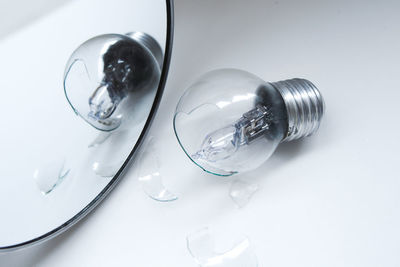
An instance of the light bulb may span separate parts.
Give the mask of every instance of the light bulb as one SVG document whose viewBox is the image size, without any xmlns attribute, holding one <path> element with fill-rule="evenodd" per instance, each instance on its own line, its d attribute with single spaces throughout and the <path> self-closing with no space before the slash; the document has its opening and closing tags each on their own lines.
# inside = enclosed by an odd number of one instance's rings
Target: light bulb
<svg viewBox="0 0 400 267">
<path fill-rule="evenodd" d="M 176 136 L 180 145 L 191 160 L 205 171 L 216 175 L 225 176 L 256 169 L 270 157 L 281 142 L 294 140 L 313 134 L 319 127 L 324 111 L 324 102 L 319 90 L 309 81 L 302 79 L 294 79 L 276 82 L 266 82 L 256 76 L 244 71 L 233 69 L 222 69 L 207 73 L 201 77 L 185 91 L 178 104 L 176 109 L 173 123 Z"/>
<path fill-rule="evenodd" d="M 124 118 L 132 112 L 136 102 L 147 93 L 157 88 L 160 76 L 162 60 L 162 51 L 157 41 L 147 34 L 139 32 L 134 32 L 126 35 L 108 34 L 97 36 L 85 42 L 74 51 L 67 63 L 64 78 L 64 91 L 68 101 L 76 114 L 81 117 L 95 128 L 104 131 L 112 131 L 120 126 Z"/>
</svg>

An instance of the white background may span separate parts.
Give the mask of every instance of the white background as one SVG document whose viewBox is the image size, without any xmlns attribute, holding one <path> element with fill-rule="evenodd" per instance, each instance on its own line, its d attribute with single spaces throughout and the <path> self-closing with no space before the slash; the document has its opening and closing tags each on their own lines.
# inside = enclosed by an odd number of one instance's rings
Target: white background
<svg viewBox="0 0 400 267">
<path fill-rule="evenodd" d="M 11 1 L 5 0 L 0 0 L 0 15 L 1 19 L 0 30 L 0 38 L 17 30 L 43 15 L 72 0 L 37 0 L 33 1 L 21 0 L 15 0 Z"/>
<path fill-rule="evenodd" d="M 400 266 L 399 242 L 400 238 L 400 184 L 398 170 L 400 144 L 398 114 L 400 52 L 400 4 L 396 1 L 227 1 L 180 1 L 176 2 L 176 35 L 171 69 L 164 97 L 151 131 L 160 143 L 159 153 L 163 166 L 162 170 L 166 185 L 179 195 L 179 200 L 172 203 L 158 203 L 148 198 L 142 191 L 136 177 L 137 166 L 133 164 L 124 179 L 104 202 L 91 214 L 72 229 L 50 241 L 29 249 L 0 256 L 0 266 L 97 266 L 184 267 L 197 266 L 186 250 L 186 235 L 204 226 L 211 226 L 217 233 L 248 236 L 254 245 L 261 266 Z M 175 106 L 184 89 L 198 76 L 209 70 L 222 67 L 234 67 L 248 70 L 267 80 L 273 81 L 295 77 L 308 78 L 318 86 L 325 98 L 327 111 L 324 122 L 316 135 L 301 141 L 283 144 L 269 161 L 256 171 L 243 175 L 239 178 L 259 183 L 260 189 L 245 209 L 237 210 L 228 196 L 229 182 L 204 173 L 190 162 L 178 146 L 173 133 L 172 119 Z"/>
</svg>

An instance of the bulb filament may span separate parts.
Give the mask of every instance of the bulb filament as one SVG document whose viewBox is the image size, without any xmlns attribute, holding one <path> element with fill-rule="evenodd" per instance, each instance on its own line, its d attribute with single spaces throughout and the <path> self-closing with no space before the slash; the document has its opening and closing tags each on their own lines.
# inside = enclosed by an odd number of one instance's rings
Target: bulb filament
<svg viewBox="0 0 400 267">
<path fill-rule="evenodd" d="M 227 159 L 233 156 L 240 147 L 247 145 L 264 135 L 269 130 L 272 120 L 272 114 L 269 108 L 263 105 L 257 105 L 255 108 L 243 114 L 241 118 L 233 124 L 212 132 L 207 135 L 204 140 L 199 151 L 192 155 L 193 160 L 203 160 L 209 162 L 214 162 Z"/>
</svg>

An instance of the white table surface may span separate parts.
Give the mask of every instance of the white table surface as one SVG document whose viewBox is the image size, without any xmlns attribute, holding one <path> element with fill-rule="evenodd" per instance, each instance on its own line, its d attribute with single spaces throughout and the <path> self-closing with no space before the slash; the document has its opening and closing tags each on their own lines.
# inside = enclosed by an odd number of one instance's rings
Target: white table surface
<svg viewBox="0 0 400 267">
<path fill-rule="evenodd" d="M 400 159 L 399 122 L 400 48 L 400 2 L 387 0 L 383 1 L 236 1 L 232 0 L 206 1 L 180 1 L 175 2 L 176 17 L 174 53 L 164 97 L 150 133 L 161 143 L 159 150 L 165 184 L 180 197 L 176 202 L 160 203 L 152 200 L 143 193 L 136 176 L 137 165 L 133 164 L 122 181 L 105 201 L 93 212 L 69 231 L 43 244 L 24 250 L 0 255 L 0 266 L 95 266 L 188 267 L 197 265 L 186 250 L 186 235 L 208 225 L 222 235 L 247 235 L 254 246 L 261 266 L 400 266 L 400 177 L 397 165 Z M 177 144 L 172 130 L 172 119 L 175 106 L 184 89 L 198 76 L 206 71 L 223 67 L 242 68 L 270 81 L 296 77 L 308 78 L 320 88 L 327 105 L 327 113 L 319 132 L 311 138 L 282 145 L 268 163 L 257 170 L 240 176 L 244 180 L 259 183 L 260 189 L 245 208 L 238 210 L 228 196 L 229 181 L 205 174 L 188 160 Z"/>
</svg>

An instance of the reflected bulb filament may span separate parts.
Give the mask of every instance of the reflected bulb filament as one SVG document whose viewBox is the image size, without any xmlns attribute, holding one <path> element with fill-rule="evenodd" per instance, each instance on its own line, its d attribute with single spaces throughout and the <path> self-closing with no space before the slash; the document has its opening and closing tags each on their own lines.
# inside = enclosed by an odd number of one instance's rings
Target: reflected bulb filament
<svg viewBox="0 0 400 267">
<path fill-rule="evenodd" d="M 100 35 L 87 41 L 75 50 L 68 61 L 64 77 L 64 91 L 70 105 L 77 114 L 96 129 L 103 131 L 112 131 L 120 127 L 123 121 L 132 115 L 135 104 L 139 102 L 141 97 L 145 97 L 146 92 L 154 91 L 158 84 L 161 72 L 160 58 L 162 58 L 162 50 L 156 40 L 149 35 L 144 33 L 134 32 L 127 35 L 113 34 Z"/>
</svg>

